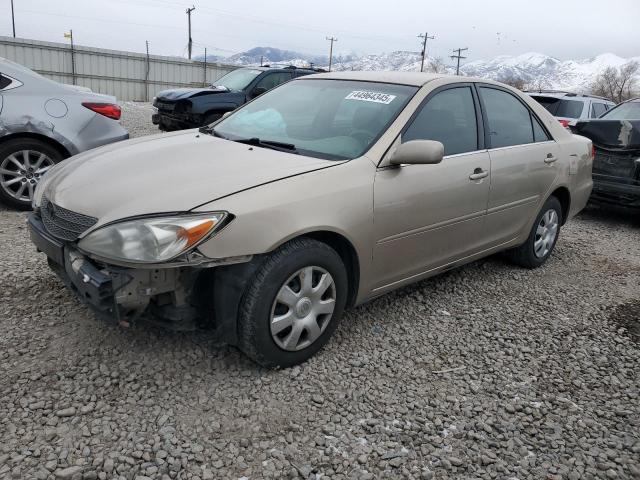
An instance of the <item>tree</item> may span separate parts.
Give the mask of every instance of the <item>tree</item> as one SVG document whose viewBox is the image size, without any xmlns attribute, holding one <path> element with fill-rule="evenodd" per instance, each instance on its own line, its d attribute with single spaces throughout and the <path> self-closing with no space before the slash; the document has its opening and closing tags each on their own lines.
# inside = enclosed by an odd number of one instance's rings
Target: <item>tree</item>
<svg viewBox="0 0 640 480">
<path fill-rule="evenodd" d="M 524 79 L 520 77 L 514 75 L 510 73 L 499 78 L 498 81 L 518 89 L 521 90 L 525 90 L 527 85 Z"/>
<path fill-rule="evenodd" d="M 637 94 L 635 91 L 637 84 L 637 76 L 640 69 L 640 64 L 636 61 L 632 61 L 627 63 L 619 68 L 611 67 L 606 68 L 602 73 L 597 76 L 590 89 L 592 94 L 608 98 L 617 103 L 619 103 L 633 97 Z"/>
<path fill-rule="evenodd" d="M 442 58 L 440 57 L 435 57 L 428 60 L 427 71 L 431 73 L 437 73 L 435 74 L 444 73 L 446 69 L 446 67 Z"/>
</svg>

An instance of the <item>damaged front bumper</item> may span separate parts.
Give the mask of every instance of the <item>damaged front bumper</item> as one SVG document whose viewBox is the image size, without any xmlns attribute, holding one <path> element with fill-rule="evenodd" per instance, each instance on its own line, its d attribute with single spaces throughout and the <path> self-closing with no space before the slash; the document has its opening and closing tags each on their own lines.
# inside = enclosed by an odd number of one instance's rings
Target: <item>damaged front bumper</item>
<svg viewBox="0 0 640 480">
<path fill-rule="evenodd" d="M 203 121 L 203 116 L 199 114 L 167 112 L 159 109 L 157 113 L 152 114 L 152 123 L 163 130 L 169 130 L 180 129 L 195 128 L 201 126 Z"/>
<path fill-rule="evenodd" d="M 171 329 L 192 329 L 203 314 L 198 307 L 195 284 L 198 277 L 205 269 L 190 266 L 167 268 L 127 268 L 98 263 L 79 252 L 73 245 L 61 241 L 48 233 L 39 215 L 31 214 L 28 220 L 28 226 L 31 239 L 38 249 L 47 255 L 49 266 L 79 298 L 101 316 L 128 323 L 144 315 L 150 319 L 161 322 Z"/>
</svg>

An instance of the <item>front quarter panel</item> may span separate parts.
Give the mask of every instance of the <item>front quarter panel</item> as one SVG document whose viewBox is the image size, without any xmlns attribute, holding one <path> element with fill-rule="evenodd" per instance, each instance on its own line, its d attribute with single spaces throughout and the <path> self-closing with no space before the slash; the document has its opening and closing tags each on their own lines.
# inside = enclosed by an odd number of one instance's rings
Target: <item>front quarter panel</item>
<svg viewBox="0 0 640 480">
<path fill-rule="evenodd" d="M 338 233 L 350 241 L 356 251 L 360 265 L 359 300 L 369 291 L 371 282 L 370 273 L 371 268 L 373 213 L 373 181 L 376 167 L 365 156 L 351 161 L 339 163 L 324 169 L 284 179 L 250 189 L 204 205 L 193 211 L 200 212 L 224 210 L 234 215 L 234 220 L 219 233 L 198 247 L 201 253 L 210 258 L 221 258 L 268 253 L 289 240 L 309 232 L 326 231 Z"/>
</svg>

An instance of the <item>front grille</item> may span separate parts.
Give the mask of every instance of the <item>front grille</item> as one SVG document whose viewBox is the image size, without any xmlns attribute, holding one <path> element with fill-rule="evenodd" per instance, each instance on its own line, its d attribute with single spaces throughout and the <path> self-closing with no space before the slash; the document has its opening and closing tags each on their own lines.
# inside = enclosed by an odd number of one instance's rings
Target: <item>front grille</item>
<svg viewBox="0 0 640 480">
<path fill-rule="evenodd" d="M 156 102 L 155 106 L 160 110 L 171 112 L 174 111 L 175 107 L 175 103 L 171 103 L 159 101 L 156 101 Z"/>
<path fill-rule="evenodd" d="M 98 220 L 97 218 L 77 213 L 66 209 L 54 204 L 44 196 L 41 208 L 41 214 L 42 220 L 47 231 L 54 236 L 62 240 L 69 241 L 74 241 L 84 232 L 95 224 Z"/>
</svg>

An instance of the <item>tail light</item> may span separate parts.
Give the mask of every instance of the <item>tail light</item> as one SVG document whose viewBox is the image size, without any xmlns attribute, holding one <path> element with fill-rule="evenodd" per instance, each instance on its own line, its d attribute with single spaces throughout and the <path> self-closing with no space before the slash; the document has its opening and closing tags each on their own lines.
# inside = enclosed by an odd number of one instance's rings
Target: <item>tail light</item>
<svg viewBox="0 0 640 480">
<path fill-rule="evenodd" d="M 595 159 L 596 153 L 596 149 L 594 145 L 592 143 L 591 148 L 591 156 L 592 160 Z"/>
<path fill-rule="evenodd" d="M 103 103 L 83 102 L 82 105 L 87 108 L 97 113 L 107 117 L 115 120 L 119 120 L 121 116 L 121 108 L 115 104 Z"/>
<path fill-rule="evenodd" d="M 557 121 L 565 128 L 569 128 L 569 124 L 570 122 L 569 120 L 561 119 Z"/>
</svg>

